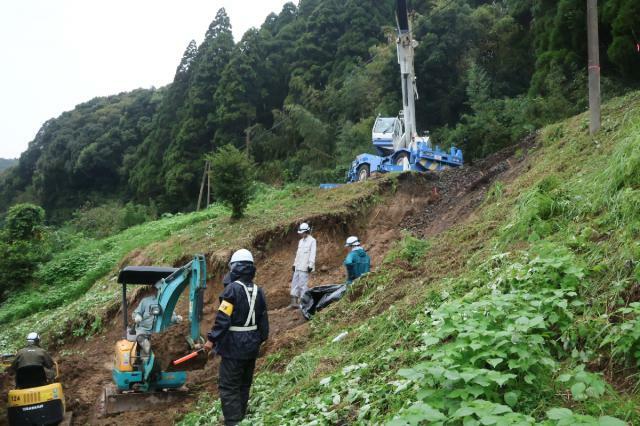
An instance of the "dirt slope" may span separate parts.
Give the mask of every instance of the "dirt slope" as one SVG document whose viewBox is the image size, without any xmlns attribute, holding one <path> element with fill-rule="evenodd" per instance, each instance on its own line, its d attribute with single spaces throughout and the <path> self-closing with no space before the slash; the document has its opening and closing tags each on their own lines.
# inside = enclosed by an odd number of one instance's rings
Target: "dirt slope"
<svg viewBox="0 0 640 426">
<path fill-rule="evenodd" d="M 317 271 L 312 275 L 311 285 L 338 283 L 344 280 L 342 261 L 345 255 L 343 243 L 348 235 L 358 235 L 371 256 L 373 267 L 380 264 L 388 249 L 401 237 L 403 228 L 420 237 L 432 236 L 466 220 L 484 199 L 488 187 L 496 180 L 506 180 L 515 175 L 527 162 L 514 157 L 515 147 L 496 154 L 474 165 L 437 174 L 404 174 L 399 176 L 397 188 L 389 187 L 383 195 L 383 201 L 365 212 L 354 211 L 342 216 L 301 217 L 298 221 L 309 221 L 318 244 Z M 159 425 L 172 424 L 176 415 L 187 411 L 199 392 L 205 390 L 215 393 L 218 360 L 209 361 L 204 369 L 190 372 L 187 385 L 191 391 L 189 397 L 183 402 L 149 412 L 128 413 L 106 418 L 97 417 L 99 397 L 104 386 L 111 383 L 111 371 L 114 343 L 120 338 L 122 327 L 122 312 L 113 312 L 106 322 L 103 334 L 86 341 L 77 341 L 60 349 L 54 354 L 60 365 L 68 406 L 74 413 L 74 424 L 81 425 L 152 424 Z M 256 257 L 258 270 L 256 282 L 265 289 L 269 308 L 271 335 L 263 350 L 263 355 L 285 347 L 303 344 L 310 330 L 299 311 L 288 309 L 291 266 L 299 238 L 291 226 L 288 231 L 255 236 L 252 248 Z M 215 277 L 208 282 L 202 330 L 204 335 L 213 322 L 218 305 L 217 297 L 222 290 L 221 280 L 230 252 L 207 253 L 209 275 Z M 184 353 L 185 346 L 180 344 L 186 325 L 181 325 L 170 331 L 166 342 L 172 341 L 171 356 Z M 142 253 L 132 253 L 129 257 L 131 264 L 150 264 Z M 183 296 L 176 311 L 186 317 L 188 302 Z M 530 148 L 533 142 L 531 137 L 521 147 L 526 150 Z"/>
</svg>

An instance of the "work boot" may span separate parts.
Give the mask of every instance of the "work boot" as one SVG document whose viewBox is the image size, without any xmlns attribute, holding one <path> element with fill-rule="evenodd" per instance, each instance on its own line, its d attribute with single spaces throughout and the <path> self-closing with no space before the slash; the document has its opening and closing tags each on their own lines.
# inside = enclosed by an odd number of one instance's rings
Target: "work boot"
<svg viewBox="0 0 640 426">
<path fill-rule="evenodd" d="M 297 309 L 301 306 L 299 306 L 298 298 L 294 296 L 291 296 L 291 301 L 289 306 L 287 306 L 291 309 Z"/>
</svg>

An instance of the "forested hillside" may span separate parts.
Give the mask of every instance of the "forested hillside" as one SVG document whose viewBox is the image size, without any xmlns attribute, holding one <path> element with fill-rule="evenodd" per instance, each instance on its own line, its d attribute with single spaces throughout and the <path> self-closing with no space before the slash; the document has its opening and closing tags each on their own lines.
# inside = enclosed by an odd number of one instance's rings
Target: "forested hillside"
<svg viewBox="0 0 640 426">
<path fill-rule="evenodd" d="M 17 160 L 15 159 L 10 159 L 0 158 L 0 172 L 1 172 L 9 168 L 17 163 Z"/>
<path fill-rule="evenodd" d="M 50 216 L 63 217 L 89 200 L 99 204 L 107 198 L 146 204 L 153 202 L 162 211 L 187 210 L 196 203 L 205 155 L 228 143 L 247 150 L 257 163 L 259 178 L 267 182 L 341 180 L 354 154 L 370 149 L 370 129 L 376 114 L 396 114 L 400 107 L 400 89 L 394 42 L 394 0 L 300 0 L 298 5 L 286 4 L 280 13 L 268 16 L 260 28 L 251 29 L 235 44 L 229 19 L 223 9 L 216 14 L 200 46 L 191 41 L 178 65 L 173 83 L 159 90 L 140 90 L 107 98 L 94 99 L 44 124 L 17 165 L 0 182 L 0 205 L 7 206 L 18 201 L 33 201 L 44 206 Z M 417 102 L 419 129 L 430 130 L 439 144 L 462 146 L 467 160 L 481 157 L 509 144 L 542 125 L 584 110 L 586 103 L 586 15 L 584 0 L 539 1 L 527 0 L 416 0 L 409 2 L 415 38 L 421 42 L 415 54 L 420 98 Z M 640 58 L 636 36 L 640 31 L 640 3 L 635 0 L 607 0 L 599 2 L 603 93 L 606 98 L 640 84 Z"/>
</svg>

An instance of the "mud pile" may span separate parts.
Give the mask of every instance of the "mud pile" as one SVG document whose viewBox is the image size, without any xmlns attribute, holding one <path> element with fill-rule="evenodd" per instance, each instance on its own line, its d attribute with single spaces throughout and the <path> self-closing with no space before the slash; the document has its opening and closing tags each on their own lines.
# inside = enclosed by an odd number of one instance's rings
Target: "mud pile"
<svg viewBox="0 0 640 426">
<path fill-rule="evenodd" d="M 400 226 L 408 230 L 414 235 L 424 238 L 436 235 L 465 220 L 485 200 L 487 191 L 492 184 L 500 179 L 507 180 L 517 176 L 527 164 L 526 153 L 535 145 L 536 135 L 532 134 L 523 139 L 521 143 L 504 149 L 464 167 L 457 169 L 449 169 L 438 173 L 430 172 L 425 175 L 429 182 L 429 187 L 432 197 L 423 209 L 415 214 L 409 215 L 403 220 Z M 514 154 L 519 150 L 523 153 L 518 156 Z"/>
<path fill-rule="evenodd" d="M 194 351 L 186 340 L 186 336 L 190 336 L 189 324 L 184 322 L 172 326 L 164 332 L 152 335 L 151 342 L 151 346 L 156 360 L 156 364 L 162 371 L 189 371 L 198 370 L 204 368 L 207 362 L 207 354 L 202 352 L 195 358 L 174 366 L 172 362 Z"/>
</svg>

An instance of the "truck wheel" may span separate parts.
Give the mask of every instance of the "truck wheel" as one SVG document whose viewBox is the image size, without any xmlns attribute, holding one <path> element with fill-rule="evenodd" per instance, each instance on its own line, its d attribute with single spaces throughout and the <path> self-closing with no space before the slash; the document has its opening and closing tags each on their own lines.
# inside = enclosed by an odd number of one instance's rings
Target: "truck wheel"
<svg viewBox="0 0 640 426">
<path fill-rule="evenodd" d="M 398 166 L 402 166 L 402 170 L 405 171 L 410 170 L 410 166 L 409 157 L 407 153 L 405 152 L 401 152 L 396 156 L 395 161 L 395 165 Z"/>
<path fill-rule="evenodd" d="M 370 166 L 367 164 L 363 164 L 358 167 L 357 172 L 357 181 L 363 181 L 367 180 L 370 176 Z"/>
</svg>

